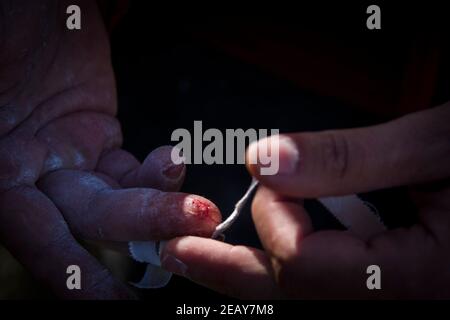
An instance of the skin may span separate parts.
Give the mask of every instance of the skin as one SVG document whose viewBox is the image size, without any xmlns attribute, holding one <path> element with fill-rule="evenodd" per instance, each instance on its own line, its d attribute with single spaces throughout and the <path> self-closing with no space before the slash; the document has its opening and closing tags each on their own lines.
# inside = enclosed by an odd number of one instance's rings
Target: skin
<svg viewBox="0 0 450 320">
<path fill-rule="evenodd" d="M 164 266 L 198 283 L 231 296 L 256 299 L 275 298 L 316 299 L 387 299 L 450 298 L 450 164 L 450 102 L 439 107 L 408 115 L 393 121 L 372 127 L 311 133 L 297 133 L 286 135 L 297 149 L 299 161 L 293 167 L 293 173 L 259 176 L 259 165 L 248 165 L 249 172 L 261 181 L 261 185 L 252 204 L 252 216 L 264 250 L 231 245 L 212 240 L 195 237 L 184 237 L 169 241 L 162 254 Z M 409 186 L 410 196 L 419 211 L 419 220 L 413 227 L 392 229 L 363 241 L 349 231 L 314 231 L 309 217 L 302 203 L 302 199 L 364 192 L 396 186 Z M 367 267 L 373 263 L 381 267 L 381 290 L 367 290 Z M 280 164 L 288 163 L 285 150 L 280 149 Z"/>
<path fill-rule="evenodd" d="M 142 164 L 121 148 L 121 131 L 115 116 L 117 106 L 107 38 L 96 7 L 92 1 L 80 1 L 83 11 L 82 31 L 69 32 L 64 28 L 66 1 L 18 1 L 0 3 L 0 240 L 34 275 L 62 298 L 129 298 L 133 296 L 127 287 L 115 280 L 78 242 L 78 238 L 96 241 L 120 243 L 124 241 L 167 239 L 184 234 L 209 236 L 221 218 L 218 209 L 206 199 L 168 191 L 177 190 L 183 179 L 185 167 L 171 168 L 167 148 L 156 149 Z M 290 135 L 299 150 L 301 160 L 294 174 L 286 176 L 260 177 L 256 166 L 249 166 L 249 171 L 263 183 L 253 202 L 252 214 L 265 251 L 227 244 L 217 241 L 192 236 L 175 239 L 166 245 L 162 253 L 163 266 L 206 286 L 233 296 L 245 298 L 449 298 L 450 278 L 449 244 L 450 212 L 448 179 L 450 175 L 449 125 L 450 111 L 448 105 L 415 114 L 375 127 L 317 133 L 302 133 Z M 347 231 L 313 231 L 301 199 L 360 192 L 399 185 L 409 185 L 420 214 L 420 221 L 412 228 L 392 230 L 363 242 Z M 382 291 L 366 290 L 366 266 L 377 263 L 382 269 Z M 66 267 L 76 263 L 83 270 L 82 291 L 66 289 Z"/>
<path fill-rule="evenodd" d="M 122 136 L 119 123 L 115 117 L 117 109 L 115 85 L 110 60 L 108 39 L 97 8 L 94 1 L 78 1 L 82 11 L 82 30 L 69 31 L 65 28 L 66 10 L 71 1 L 19 1 L 0 1 L 0 242 L 39 280 L 63 298 L 102 299 L 133 298 L 134 294 L 127 286 L 119 282 L 79 243 L 80 239 L 105 243 L 110 242 L 120 246 L 131 240 L 161 240 L 189 234 L 209 237 L 221 219 L 219 211 L 215 205 L 202 197 L 175 192 L 181 186 L 185 173 L 185 165 L 175 166 L 170 159 L 171 147 L 160 147 L 149 154 L 143 163 L 121 148 Z M 80 266 L 82 273 L 82 290 L 68 290 L 66 286 L 66 268 L 73 264 Z"/>
</svg>

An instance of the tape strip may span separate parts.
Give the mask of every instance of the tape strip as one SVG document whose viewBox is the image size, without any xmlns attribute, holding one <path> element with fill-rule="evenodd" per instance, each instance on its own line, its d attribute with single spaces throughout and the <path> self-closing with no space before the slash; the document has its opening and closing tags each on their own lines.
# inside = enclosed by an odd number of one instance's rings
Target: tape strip
<svg viewBox="0 0 450 320">
<path fill-rule="evenodd" d="M 153 241 L 130 241 L 129 244 L 129 251 L 132 257 L 137 261 L 143 263 L 150 263 L 157 266 L 161 266 L 161 263 L 158 250 L 159 245 Z"/>
<path fill-rule="evenodd" d="M 381 220 L 380 216 L 378 215 L 374 206 L 368 204 L 355 195 L 347 195 L 349 196 L 330 197 L 318 199 L 336 218 L 339 222 L 361 239 L 366 240 L 376 235 L 385 231 L 386 227 Z"/>
<path fill-rule="evenodd" d="M 163 242 L 147 241 L 132 241 L 128 243 L 130 256 L 135 260 L 142 263 L 148 263 L 144 277 L 137 283 L 130 283 L 139 288 L 160 288 L 166 286 L 173 274 L 161 268 L 160 252 L 164 244 Z"/>
</svg>

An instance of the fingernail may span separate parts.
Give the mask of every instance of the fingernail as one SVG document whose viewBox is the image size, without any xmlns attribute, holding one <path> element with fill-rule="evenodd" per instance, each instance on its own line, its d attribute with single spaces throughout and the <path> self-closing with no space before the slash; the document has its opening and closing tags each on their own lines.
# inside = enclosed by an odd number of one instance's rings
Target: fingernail
<svg viewBox="0 0 450 320">
<path fill-rule="evenodd" d="M 180 275 L 184 277 L 188 277 L 187 270 L 188 270 L 187 265 L 182 262 L 182 261 L 171 255 L 166 255 L 163 259 L 162 264 L 162 268 L 170 272 Z"/>
<path fill-rule="evenodd" d="M 287 137 L 279 137 L 279 174 L 291 174 L 295 172 L 297 168 L 299 160 L 299 154 L 298 149 L 296 145 L 291 138 Z"/>
<path fill-rule="evenodd" d="M 270 160 L 270 165 L 273 165 L 277 170 L 273 174 L 278 174 L 285 175 L 294 173 L 297 168 L 299 160 L 299 152 L 297 147 L 293 140 L 286 136 L 273 136 L 256 141 L 249 145 L 247 153 L 247 161 L 252 165 L 256 164 L 259 169 L 263 168 L 267 163 L 263 162 Z"/>
<path fill-rule="evenodd" d="M 180 164 L 175 164 L 171 165 L 167 168 L 163 170 L 163 175 L 170 179 L 175 179 L 179 178 L 181 174 L 184 169 L 184 164 L 182 163 Z"/>
</svg>

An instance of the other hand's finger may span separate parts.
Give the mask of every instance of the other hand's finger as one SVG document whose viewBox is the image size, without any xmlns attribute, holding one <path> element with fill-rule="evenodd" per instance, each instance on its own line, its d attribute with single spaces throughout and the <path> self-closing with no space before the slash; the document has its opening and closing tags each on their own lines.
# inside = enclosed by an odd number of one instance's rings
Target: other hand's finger
<svg viewBox="0 0 450 320">
<path fill-rule="evenodd" d="M 164 247 L 162 254 L 162 264 L 163 268 L 180 275 L 187 277 L 193 281 L 225 294 L 241 298 L 266 299 L 279 297 L 279 293 L 273 278 L 269 259 L 262 251 L 244 246 L 235 246 L 214 240 L 195 237 L 184 237 L 169 241 Z"/>
<path fill-rule="evenodd" d="M 447 122 L 450 117 L 450 102 L 443 106 L 412 114 L 384 124 L 365 128 L 329 131 L 314 133 L 299 133 L 280 136 L 278 145 L 276 141 L 268 142 L 278 137 L 270 137 L 250 145 L 247 151 L 247 161 L 250 172 L 264 184 L 282 194 L 301 197 L 316 197 L 351 194 L 377 189 L 432 181 L 450 176 L 450 127 Z M 259 164 L 251 164 L 250 159 L 256 159 L 257 149 L 264 149 L 268 145 L 279 146 L 279 169 L 276 175 L 261 175 Z"/>
<path fill-rule="evenodd" d="M 301 251 L 302 242 L 304 238 L 313 232 L 311 220 L 302 205 L 301 200 L 297 199 L 291 199 L 280 195 L 264 186 L 260 186 L 254 198 L 252 205 L 252 215 L 254 223 L 260 239 L 265 249 L 270 255 L 285 256 L 296 254 Z"/>
<path fill-rule="evenodd" d="M 346 298 L 400 298 L 441 297 L 450 294 L 437 275 L 442 275 L 442 269 L 450 263 L 444 256 L 445 249 L 440 249 L 442 253 L 437 252 L 439 247 L 436 236 L 429 233 L 428 229 L 418 225 L 406 230 L 393 230 L 372 238 L 367 242 L 360 240 L 347 231 L 325 231 L 313 232 L 307 214 L 297 201 L 282 197 L 263 186 L 256 195 L 252 208 L 253 218 L 262 243 L 270 256 L 276 280 L 283 292 L 292 297 L 314 299 L 331 298 L 335 299 Z M 380 267 L 380 290 L 370 290 L 367 284 L 373 271 L 367 272 L 370 265 Z"/>
</svg>

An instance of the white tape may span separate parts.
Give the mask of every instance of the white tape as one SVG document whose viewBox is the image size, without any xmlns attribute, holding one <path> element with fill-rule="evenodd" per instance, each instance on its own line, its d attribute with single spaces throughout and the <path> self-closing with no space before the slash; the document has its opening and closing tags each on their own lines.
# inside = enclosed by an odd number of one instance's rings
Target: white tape
<svg viewBox="0 0 450 320">
<path fill-rule="evenodd" d="M 148 263 L 144 277 L 137 283 L 130 283 L 139 288 L 160 288 L 166 286 L 173 274 L 161 268 L 160 253 L 163 243 L 160 243 L 152 241 L 132 241 L 128 243 L 130 254 L 134 260 L 143 263 Z"/>
<path fill-rule="evenodd" d="M 366 203 L 355 195 L 349 195 L 347 196 L 331 197 L 318 199 L 336 218 L 339 222 L 352 232 L 358 237 L 363 240 L 367 240 L 375 235 L 384 232 L 386 228 L 376 211 L 376 208 L 372 205 Z"/>
<path fill-rule="evenodd" d="M 161 266 L 161 263 L 159 255 L 157 242 L 151 241 L 130 241 L 129 244 L 129 250 L 132 257 L 137 261 L 143 263 L 149 263 L 157 266 Z"/>
<path fill-rule="evenodd" d="M 169 282 L 172 276 L 172 273 L 168 272 L 160 267 L 152 265 L 153 264 L 148 264 L 144 275 L 142 279 L 137 283 L 130 283 L 138 288 L 143 289 L 153 289 L 165 287 Z"/>
</svg>

